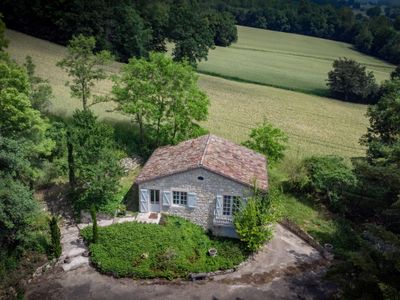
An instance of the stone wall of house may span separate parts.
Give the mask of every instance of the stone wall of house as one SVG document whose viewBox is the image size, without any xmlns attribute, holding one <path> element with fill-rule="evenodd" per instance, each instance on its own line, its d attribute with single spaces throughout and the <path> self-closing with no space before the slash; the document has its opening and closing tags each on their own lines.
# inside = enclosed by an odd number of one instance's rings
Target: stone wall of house
<svg viewBox="0 0 400 300">
<path fill-rule="evenodd" d="M 160 198 L 161 211 L 180 216 L 185 218 L 207 229 L 212 229 L 214 212 L 216 205 L 216 195 L 228 195 L 246 197 L 250 195 L 251 189 L 244 185 L 209 171 L 202 168 L 198 168 L 184 172 L 175 174 L 140 184 L 139 189 L 154 189 L 160 190 Z M 193 209 L 185 206 L 174 205 L 172 201 L 172 191 L 176 191 L 193 192 L 197 194 L 197 206 Z M 162 205 L 162 191 L 171 191 L 171 201 L 172 205 L 169 208 Z M 204 180 L 199 180 L 200 176 Z"/>
</svg>

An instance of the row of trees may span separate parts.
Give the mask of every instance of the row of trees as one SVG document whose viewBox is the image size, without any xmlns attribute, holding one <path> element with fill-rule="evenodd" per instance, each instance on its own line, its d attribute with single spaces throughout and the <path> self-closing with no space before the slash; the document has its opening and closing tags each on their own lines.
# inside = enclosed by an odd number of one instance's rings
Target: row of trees
<svg viewBox="0 0 400 300">
<path fill-rule="evenodd" d="M 104 101 L 114 101 L 117 105 L 116 110 L 131 117 L 137 127 L 139 152 L 146 156 L 156 147 L 167 144 L 173 144 L 191 137 L 198 136 L 206 132 L 197 123 L 207 118 L 209 101 L 206 95 L 197 86 L 198 77 L 189 62 L 176 63 L 170 58 L 160 53 L 150 53 L 147 59 L 131 58 L 127 64 L 122 67 L 121 73 L 111 77 L 114 83 L 111 94 L 104 97 L 97 97 L 91 93 L 95 83 L 106 78 L 104 67 L 111 59 L 111 55 L 107 50 L 95 53 L 95 38 L 78 35 L 69 41 L 67 56 L 57 64 L 68 73 L 72 80 L 68 83 L 71 90 L 71 96 L 81 99 L 83 111 L 88 111 L 92 105 Z"/>
<path fill-rule="evenodd" d="M 197 61 L 207 58 L 208 50 L 215 45 L 228 46 L 238 38 L 232 15 L 226 12 L 221 12 L 210 8 L 196 0 L 170 0 L 166 1 L 158 0 L 153 1 L 135 0 L 112 1 L 104 0 L 87 1 L 83 0 L 63 1 L 48 1 L 42 0 L 33 2 L 28 0 L 5 0 L 0 3 L 0 10 L 4 13 L 8 26 L 29 34 L 65 45 L 74 35 L 82 34 L 96 38 L 96 50 L 108 50 L 115 55 L 117 59 L 125 62 L 132 57 L 146 57 L 150 51 L 167 51 L 167 40 L 174 44 L 173 56 L 177 60 L 188 59 L 191 64 L 196 64 Z"/>
<path fill-rule="evenodd" d="M 3 49 L 8 45 L 4 35 L 4 24 L 0 18 L 0 158 L 0 284 L 4 279 L 13 280 L 8 271 L 16 267 L 20 258 L 27 252 L 47 253 L 56 256 L 60 254 L 59 248 L 50 246 L 47 224 L 38 221 L 44 216 L 33 194 L 33 189 L 45 176 L 44 170 L 46 165 L 51 164 L 56 155 L 57 143 L 53 136 L 51 122 L 42 114 L 51 95 L 51 88 L 45 81 L 35 75 L 33 61 L 28 57 L 24 66 L 20 66 L 10 59 Z M 2 287 L 0 297 L 4 296 Z M 53 231 L 57 234 L 57 230 Z"/>
<path fill-rule="evenodd" d="M 228 12 L 234 15 L 237 24 L 247 26 L 302 34 L 348 42 L 354 44 L 357 49 L 363 52 L 377 56 L 396 64 L 400 64 L 400 10 L 395 8 L 387 8 L 387 16 L 371 11 L 369 17 L 361 14 L 356 14 L 350 6 L 344 1 L 335 5 L 327 4 L 327 1 L 323 1 L 319 4 L 309 0 L 296 1 L 292 0 L 278 1 L 272 0 L 240 1 L 230 0 L 226 1 L 210 0 L 211 4 L 220 11 Z"/>
</svg>

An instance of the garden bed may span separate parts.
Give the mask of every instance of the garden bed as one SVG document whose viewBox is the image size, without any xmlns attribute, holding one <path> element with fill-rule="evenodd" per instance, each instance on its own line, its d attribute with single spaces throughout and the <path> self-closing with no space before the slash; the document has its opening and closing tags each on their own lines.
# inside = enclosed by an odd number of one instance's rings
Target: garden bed
<svg viewBox="0 0 400 300">
<path fill-rule="evenodd" d="M 118 277 L 149 278 L 165 278 L 169 279 L 180 278 L 188 278 L 190 273 L 213 272 L 217 270 L 225 270 L 235 267 L 247 258 L 247 254 L 240 240 L 222 239 L 209 236 L 202 228 L 181 218 L 168 216 L 163 218 L 162 225 L 136 223 L 136 222 L 116 224 L 107 227 L 99 228 L 99 241 L 95 244 L 90 244 L 91 262 L 100 272 Z M 91 227 L 87 227 L 80 232 L 88 242 L 91 238 Z M 216 248 L 218 254 L 214 257 L 209 256 L 208 250 L 212 248 Z"/>
</svg>

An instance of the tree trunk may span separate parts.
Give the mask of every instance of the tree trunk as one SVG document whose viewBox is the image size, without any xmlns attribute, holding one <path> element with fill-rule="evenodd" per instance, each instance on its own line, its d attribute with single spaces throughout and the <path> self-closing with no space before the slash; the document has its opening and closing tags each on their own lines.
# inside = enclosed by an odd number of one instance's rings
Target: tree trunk
<svg viewBox="0 0 400 300">
<path fill-rule="evenodd" d="M 98 229 L 97 220 L 96 209 L 94 205 L 92 205 L 90 210 L 92 221 L 92 243 L 97 243 L 98 239 Z"/>
<path fill-rule="evenodd" d="M 69 132 L 67 132 L 67 156 L 69 176 L 69 182 L 71 189 L 74 189 L 76 185 L 75 169 L 73 151 L 73 145 L 71 139 L 71 133 Z"/>
<path fill-rule="evenodd" d="M 83 80 L 82 85 L 82 98 L 83 110 L 86 111 L 88 109 L 87 104 L 87 99 L 86 90 L 85 83 Z"/>
<path fill-rule="evenodd" d="M 144 136 L 143 121 L 139 113 L 137 113 L 136 116 L 137 122 L 139 125 L 139 135 L 140 143 L 143 148 L 144 144 Z"/>
</svg>

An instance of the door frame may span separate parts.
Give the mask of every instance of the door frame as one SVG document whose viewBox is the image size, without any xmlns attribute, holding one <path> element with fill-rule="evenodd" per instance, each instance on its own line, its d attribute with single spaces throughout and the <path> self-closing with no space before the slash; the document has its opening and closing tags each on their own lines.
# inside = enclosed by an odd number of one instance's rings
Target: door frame
<svg viewBox="0 0 400 300">
<path fill-rule="evenodd" d="M 162 199 L 161 198 L 161 190 L 156 188 L 150 188 L 149 191 L 149 211 L 152 212 L 161 212 Z M 157 196 L 157 191 L 158 193 L 158 203 L 152 203 L 153 201 L 152 196 L 152 192 L 155 191 L 156 193 L 156 198 Z"/>
</svg>

